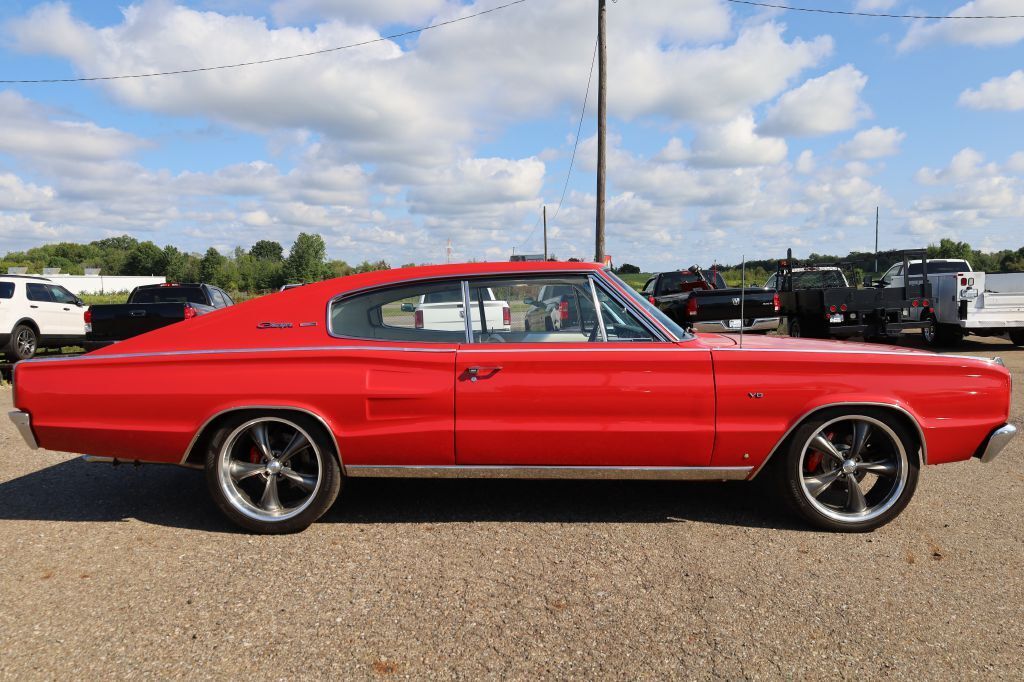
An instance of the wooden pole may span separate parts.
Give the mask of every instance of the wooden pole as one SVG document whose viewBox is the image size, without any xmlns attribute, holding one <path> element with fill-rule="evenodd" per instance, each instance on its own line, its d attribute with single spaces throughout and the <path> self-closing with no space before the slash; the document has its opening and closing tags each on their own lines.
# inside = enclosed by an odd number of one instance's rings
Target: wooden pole
<svg viewBox="0 0 1024 682">
<path fill-rule="evenodd" d="M 606 101 L 607 79 L 606 20 L 606 0 L 598 0 L 598 126 L 597 157 L 596 219 L 595 261 L 600 263 L 604 261 L 605 249 L 605 196 L 606 174 Z"/>
<path fill-rule="evenodd" d="M 543 228 L 544 250 L 543 249 L 544 257 L 544 261 L 548 261 L 548 247 L 547 232 L 546 209 L 546 205 L 544 205 L 542 209 L 543 219 Z"/>
</svg>

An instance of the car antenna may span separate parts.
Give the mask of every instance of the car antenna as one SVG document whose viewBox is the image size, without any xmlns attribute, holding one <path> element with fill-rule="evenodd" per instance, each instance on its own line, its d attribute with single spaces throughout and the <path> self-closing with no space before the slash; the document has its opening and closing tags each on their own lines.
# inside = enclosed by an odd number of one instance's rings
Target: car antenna
<svg viewBox="0 0 1024 682">
<path fill-rule="evenodd" d="M 743 348 L 743 336 L 745 300 L 745 253 L 742 257 L 741 274 L 741 283 L 740 310 L 741 314 L 740 321 L 739 347 Z"/>
</svg>

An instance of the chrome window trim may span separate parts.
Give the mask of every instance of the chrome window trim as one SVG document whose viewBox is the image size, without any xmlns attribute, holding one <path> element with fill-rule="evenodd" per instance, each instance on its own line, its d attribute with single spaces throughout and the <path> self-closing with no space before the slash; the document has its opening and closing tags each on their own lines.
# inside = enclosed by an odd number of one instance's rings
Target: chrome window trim
<svg viewBox="0 0 1024 682">
<path fill-rule="evenodd" d="M 423 478 L 476 478 L 531 479 L 686 480 L 720 481 L 729 480 L 745 480 L 750 477 L 751 466 L 730 467 L 633 467 L 571 466 L 435 465 L 351 465 L 346 468 L 347 477 Z"/>
<path fill-rule="evenodd" d="M 668 342 L 675 342 L 694 341 L 697 337 L 692 332 L 686 337 L 679 337 L 669 329 L 665 327 L 645 309 L 639 306 L 629 296 L 623 297 L 617 289 L 620 289 L 619 282 L 612 278 L 600 276 L 606 291 L 620 302 L 624 303 L 626 307 L 634 311 L 641 319 L 645 321 L 649 329 Z M 632 288 L 623 281 L 622 286 Z M 611 291 L 608 291 L 610 285 Z"/>
<path fill-rule="evenodd" d="M 463 304 L 465 336 L 465 341 L 468 345 L 473 343 L 473 335 L 471 303 L 471 295 L 468 280 L 463 279 L 461 282 L 461 289 L 463 300 Z"/>
<path fill-rule="evenodd" d="M 609 290 L 608 281 L 603 281 L 595 284 L 608 296 L 625 307 L 628 311 L 632 312 L 646 329 L 651 333 L 654 338 L 653 343 L 671 343 L 678 340 L 667 330 L 662 330 L 660 325 L 656 324 L 646 312 L 639 308 L 631 300 L 625 300 L 617 291 Z M 637 343 L 635 342 L 624 342 L 627 343 Z"/>
<path fill-rule="evenodd" d="M 593 275 L 588 277 L 588 278 L 592 299 L 592 303 L 595 308 L 596 322 L 599 326 L 601 339 L 601 342 L 608 342 L 607 333 L 605 327 L 595 284 Z"/>
<path fill-rule="evenodd" d="M 842 402 L 832 403 L 813 408 L 799 417 L 777 442 L 763 461 L 751 474 L 749 478 L 753 479 L 762 471 L 783 443 L 807 418 L 820 411 L 831 408 L 852 406 L 871 407 L 877 407 L 897 410 L 905 415 L 914 425 L 920 440 L 921 460 L 921 465 L 927 465 L 927 444 L 923 430 L 918 421 L 908 410 L 898 405 L 887 403 L 854 401 L 856 402 Z"/>
<path fill-rule="evenodd" d="M 86 354 L 82 355 L 46 358 L 42 357 L 21 361 L 21 363 L 77 362 L 154 357 L 169 357 L 220 354 L 307 352 L 362 351 L 383 351 L 449 353 L 455 353 L 457 344 L 451 344 L 448 348 L 434 347 L 425 348 L 381 345 L 377 346 L 314 346 L 205 349 L 174 351 L 157 351 L 98 355 Z"/>
<path fill-rule="evenodd" d="M 345 472 L 345 467 L 337 439 L 333 431 L 324 418 L 318 414 L 308 409 L 289 405 L 271 405 L 261 404 L 257 405 L 250 405 L 238 406 L 222 410 L 207 418 L 195 433 L 178 464 L 188 467 L 187 460 L 200 436 L 213 421 L 226 414 L 233 412 L 251 410 L 274 410 L 300 412 L 314 418 L 325 428 L 331 439 L 343 476 Z"/>
</svg>

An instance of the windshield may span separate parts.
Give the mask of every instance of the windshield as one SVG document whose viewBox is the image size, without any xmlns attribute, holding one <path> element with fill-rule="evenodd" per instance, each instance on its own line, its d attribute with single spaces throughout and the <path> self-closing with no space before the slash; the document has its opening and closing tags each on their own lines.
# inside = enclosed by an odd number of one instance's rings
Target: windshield
<svg viewBox="0 0 1024 682">
<path fill-rule="evenodd" d="M 202 289 L 195 287 L 158 287 L 146 289 L 137 289 L 129 302 L 135 304 L 160 303 L 193 303 L 207 305 L 207 299 Z"/>
<path fill-rule="evenodd" d="M 840 271 L 832 270 L 821 270 L 815 271 L 793 272 L 792 287 L 794 290 L 816 288 L 839 288 L 846 287 L 847 285 Z"/>
<path fill-rule="evenodd" d="M 966 272 L 970 271 L 970 266 L 966 261 L 960 260 L 942 262 L 940 261 L 927 261 L 927 270 L 929 274 L 942 274 L 949 273 Z M 922 275 L 922 263 L 911 263 L 909 267 L 910 276 L 918 275 Z"/>
<path fill-rule="evenodd" d="M 605 270 L 604 275 L 619 284 L 623 291 L 627 293 L 635 305 L 642 309 L 645 313 L 654 318 L 671 333 L 678 339 L 685 339 L 691 337 L 688 333 L 642 296 L 615 274 L 609 270 Z"/>
</svg>

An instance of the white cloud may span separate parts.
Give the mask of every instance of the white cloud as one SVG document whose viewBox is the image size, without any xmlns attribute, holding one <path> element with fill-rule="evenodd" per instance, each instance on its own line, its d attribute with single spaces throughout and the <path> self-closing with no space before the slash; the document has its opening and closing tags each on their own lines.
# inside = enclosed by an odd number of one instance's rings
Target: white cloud
<svg viewBox="0 0 1024 682">
<path fill-rule="evenodd" d="M 376 24 L 409 23 L 417 24 L 427 21 L 441 11 L 446 5 L 446 0 L 278 0 L 271 5 L 271 12 L 277 24 L 289 24 L 304 21 L 330 19 L 344 19 L 359 23 Z"/>
<path fill-rule="evenodd" d="M 978 90 L 968 89 L 962 92 L 958 101 L 960 105 L 976 109 L 1015 111 L 1024 109 L 1024 70 L 1018 70 L 1005 77 L 996 77 L 982 84 Z"/>
<path fill-rule="evenodd" d="M 867 82 L 867 77 L 851 65 L 846 65 L 819 77 L 810 79 L 797 88 L 785 93 L 769 111 L 764 122 L 757 132 L 762 134 L 780 136 L 786 135 L 805 136 L 824 135 L 850 129 L 860 120 L 870 116 L 870 111 L 865 103 L 859 97 Z"/>
<path fill-rule="evenodd" d="M 795 170 L 799 173 L 806 175 L 811 173 L 815 170 L 816 164 L 813 152 L 810 150 L 803 150 L 800 154 L 795 165 Z"/>
<path fill-rule="evenodd" d="M 690 161 L 693 166 L 716 167 L 730 167 L 753 166 L 777 163 L 785 159 L 788 151 L 785 141 L 778 138 L 758 136 L 755 132 L 755 126 L 752 114 L 745 114 L 723 125 L 703 128 L 693 141 L 693 154 Z"/>
<path fill-rule="evenodd" d="M 883 128 L 876 126 L 869 129 L 858 132 L 851 140 L 839 146 L 838 150 L 841 155 L 849 159 L 862 160 L 874 159 L 898 154 L 900 145 L 907 135 L 896 128 Z"/>
<path fill-rule="evenodd" d="M 975 20 L 914 21 L 899 46 L 900 51 L 907 51 L 936 43 L 967 45 L 978 47 L 1011 45 L 1024 39 L 1024 20 L 989 20 L 979 19 Z M 1017 15 L 1021 14 L 1021 3 L 1017 0 L 973 0 L 954 9 L 949 15 L 954 16 L 988 16 Z"/>
<path fill-rule="evenodd" d="M 866 12 L 885 12 L 892 9 L 898 2 L 898 0 L 857 0 L 855 7 L 855 11 Z"/>
</svg>

